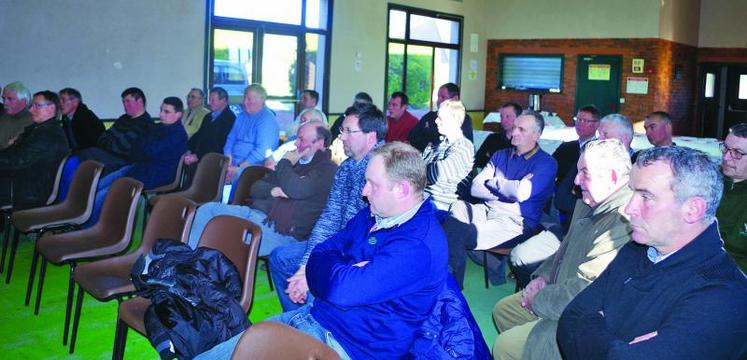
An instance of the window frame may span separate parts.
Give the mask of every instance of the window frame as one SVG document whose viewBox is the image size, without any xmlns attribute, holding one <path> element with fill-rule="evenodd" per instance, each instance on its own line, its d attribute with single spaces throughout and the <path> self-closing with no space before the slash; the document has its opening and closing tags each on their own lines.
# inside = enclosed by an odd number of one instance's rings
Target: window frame
<svg viewBox="0 0 747 360">
<path fill-rule="evenodd" d="M 265 34 L 273 34 L 287 36 L 294 36 L 298 39 L 296 53 L 296 96 L 272 96 L 268 94 L 268 99 L 289 101 L 290 100 L 296 103 L 295 109 L 297 110 L 297 103 L 303 90 L 305 90 L 303 78 L 306 72 L 306 34 L 313 33 L 325 37 L 324 54 L 325 61 L 324 68 L 324 75 L 322 79 L 323 89 L 314 89 L 322 95 L 320 107 L 324 113 L 327 113 L 329 102 L 329 79 L 333 17 L 334 0 L 327 0 L 327 19 L 325 28 L 314 28 L 306 27 L 306 20 L 307 0 L 301 0 L 301 25 L 288 24 L 255 20 L 214 16 L 214 0 L 206 0 L 205 60 L 204 81 L 208 91 L 213 86 L 212 81 L 214 74 L 214 38 L 215 30 L 245 31 L 253 33 L 252 78 L 251 83 L 262 83 L 262 40 Z"/>
<path fill-rule="evenodd" d="M 431 88 L 429 92 L 429 110 L 433 108 L 433 89 L 444 84 L 434 84 L 434 72 L 435 66 L 434 61 L 436 48 L 442 48 L 457 51 L 457 59 L 456 84 L 461 87 L 461 77 L 463 52 L 464 17 L 460 15 L 450 14 L 432 10 L 418 8 L 402 5 L 389 3 L 387 9 L 386 37 L 385 50 L 385 62 L 384 93 L 385 109 L 390 95 L 388 87 L 389 81 L 389 47 L 391 43 L 403 44 L 404 48 L 402 70 L 402 89 L 398 90 L 404 92 L 410 97 L 406 87 L 407 83 L 407 69 L 408 45 L 423 46 L 433 47 L 431 59 Z M 410 15 L 416 15 L 425 16 L 438 19 L 443 19 L 458 22 L 459 27 L 458 44 L 453 44 L 413 39 L 410 38 Z M 389 33 L 391 17 L 389 13 L 393 10 L 401 11 L 405 12 L 405 32 L 404 39 L 391 38 Z"/>
</svg>

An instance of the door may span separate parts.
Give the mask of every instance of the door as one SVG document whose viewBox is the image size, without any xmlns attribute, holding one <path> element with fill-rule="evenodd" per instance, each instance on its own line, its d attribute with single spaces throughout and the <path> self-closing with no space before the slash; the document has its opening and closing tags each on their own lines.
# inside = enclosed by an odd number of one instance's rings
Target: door
<svg viewBox="0 0 747 360">
<path fill-rule="evenodd" d="M 730 127 L 738 123 L 747 122 L 747 65 L 741 64 L 701 64 L 699 72 L 698 107 L 698 118 L 701 125 L 701 133 L 703 137 L 724 139 Z"/>
<path fill-rule="evenodd" d="M 622 56 L 610 55 L 579 55 L 577 64 L 576 93 L 576 109 L 588 105 L 595 105 L 601 112 L 603 116 L 607 114 L 619 112 L 619 104 L 620 74 Z"/>
</svg>

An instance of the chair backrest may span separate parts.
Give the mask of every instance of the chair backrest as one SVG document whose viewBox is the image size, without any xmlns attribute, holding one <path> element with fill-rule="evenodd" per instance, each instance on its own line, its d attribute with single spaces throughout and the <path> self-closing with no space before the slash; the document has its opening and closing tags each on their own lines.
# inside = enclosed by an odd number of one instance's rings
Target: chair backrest
<svg viewBox="0 0 747 360">
<path fill-rule="evenodd" d="M 240 302 L 243 309 L 248 312 L 252 306 L 257 257 L 262 233 L 260 227 L 246 219 L 225 215 L 219 215 L 209 221 L 200 237 L 199 246 L 212 248 L 221 251 L 236 267 L 243 281 L 242 294 Z M 251 242 L 247 245 L 245 241 L 247 234 L 251 234 Z"/>
<path fill-rule="evenodd" d="M 71 181 L 67 195 L 63 203 L 65 207 L 70 209 L 73 213 L 82 215 L 75 222 L 80 224 L 88 220 L 93 209 L 93 204 L 99 180 L 104 168 L 103 164 L 99 162 L 91 160 L 86 160 L 81 163 L 76 170 Z"/>
<path fill-rule="evenodd" d="M 238 181 L 232 197 L 229 202 L 229 204 L 238 205 L 240 204 L 249 197 L 251 190 L 251 186 L 257 181 L 264 177 L 271 169 L 261 166 L 250 166 L 245 168 Z"/>
<path fill-rule="evenodd" d="M 241 337 L 235 348 L 231 357 L 232 360 L 259 359 L 310 359 L 317 360 L 340 359 L 339 355 L 330 347 L 318 340 L 287 325 L 270 321 L 263 321 L 250 326 Z"/>
<path fill-rule="evenodd" d="M 221 154 L 215 153 L 208 153 L 199 160 L 194 178 L 189 189 L 185 190 L 186 196 L 199 204 L 210 202 L 220 202 L 222 195 L 226 172 L 229 163 L 227 157 Z"/>
<path fill-rule="evenodd" d="M 107 245 L 109 253 L 116 253 L 125 250 L 129 244 L 134 226 L 139 199 L 143 186 L 142 182 L 128 177 L 123 177 L 114 181 L 107 193 L 101 208 L 101 213 L 97 222 L 91 230 L 96 231 L 103 235 L 99 238 L 102 247 Z"/>
<path fill-rule="evenodd" d="M 52 205 L 57 198 L 59 193 L 59 189 L 64 168 L 67 161 L 70 155 L 68 154 L 62 158 L 59 163 L 58 168 L 50 195 L 46 202 L 46 205 Z"/>
<path fill-rule="evenodd" d="M 156 203 L 152 211 L 144 232 L 141 244 L 133 253 L 137 256 L 143 253 L 148 253 L 157 239 L 172 239 L 183 242 L 187 241 L 190 229 L 196 210 L 196 204 L 190 200 L 180 196 L 164 196 L 160 201 Z"/>
<path fill-rule="evenodd" d="M 154 193 L 176 191 L 181 185 L 183 169 L 184 160 L 187 154 L 187 152 L 180 157 L 176 170 L 175 174 L 174 179 L 171 183 L 158 187 L 149 191 Z"/>
</svg>

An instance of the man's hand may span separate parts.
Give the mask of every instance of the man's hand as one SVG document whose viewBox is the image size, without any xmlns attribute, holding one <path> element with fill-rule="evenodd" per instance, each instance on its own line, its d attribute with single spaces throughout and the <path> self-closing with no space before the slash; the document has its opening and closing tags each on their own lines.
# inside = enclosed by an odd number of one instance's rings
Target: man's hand
<svg viewBox="0 0 747 360">
<path fill-rule="evenodd" d="M 524 289 L 522 295 L 521 306 L 527 309 L 530 313 L 534 313 L 531 306 L 533 299 L 540 290 L 546 286 L 546 280 L 542 277 L 537 277 L 528 283 Z"/>
<path fill-rule="evenodd" d="M 184 164 L 186 165 L 190 165 L 199 161 L 198 157 L 194 154 L 190 152 L 188 152 L 186 156 L 184 158 Z"/>
<path fill-rule="evenodd" d="M 263 166 L 271 170 L 275 170 L 276 164 L 276 162 L 271 158 L 273 157 L 268 157 L 270 158 L 265 159 Z"/>
<path fill-rule="evenodd" d="M 293 151 L 289 151 L 284 154 L 283 159 L 285 159 L 289 161 L 292 165 L 295 165 L 301 157 L 303 155 L 296 150 Z"/>
<path fill-rule="evenodd" d="M 305 266 L 301 266 L 295 274 L 288 279 L 288 286 L 285 292 L 289 295 L 290 300 L 295 303 L 305 303 L 306 299 L 306 294 L 308 290 L 308 286 L 305 275 Z"/>
<path fill-rule="evenodd" d="M 225 184 L 232 184 L 233 179 L 237 172 L 238 172 L 239 168 L 238 166 L 228 166 L 225 178 Z"/>
<path fill-rule="evenodd" d="M 529 173 L 523 177 L 522 180 L 526 180 L 528 181 L 532 179 L 533 178 L 533 174 L 531 173 Z"/>
<path fill-rule="evenodd" d="M 645 341 L 646 341 L 657 336 L 658 332 L 657 331 L 653 331 L 653 332 L 648 333 L 637 337 L 629 343 L 630 345 Z"/>
<path fill-rule="evenodd" d="M 351 265 L 355 267 L 359 267 L 361 268 L 365 266 L 365 265 L 369 263 L 369 261 L 361 261 L 361 262 Z"/>
<path fill-rule="evenodd" d="M 271 189 L 271 196 L 275 197 L 288 198 L 288 195 L 284 193 L 284 191 L 279 187 L 275 187 Z"/>
</svg>

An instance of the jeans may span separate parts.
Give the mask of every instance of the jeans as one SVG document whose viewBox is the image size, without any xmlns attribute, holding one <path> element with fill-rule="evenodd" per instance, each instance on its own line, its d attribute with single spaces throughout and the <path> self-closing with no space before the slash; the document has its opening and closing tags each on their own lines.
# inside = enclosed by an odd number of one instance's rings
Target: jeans
<svg viewBox="0 0 747 360">
<path fill-rule="evenodd" d="M 283 245 L 297 243 L 298 241 L 293 236 L 280 234 L 271 227 L 263 223 L 266 217 L 265 213 L 259 210 L 246 206 L 221 204 L 221 203 L 212 202 L 203 205 L 199 207 L 196 214 L 190 231 L 189 242 L 190 247 L 196 248 L 203 231 L 209 221 L 216 216 L 221 215 L 229 215 L 238 217 L 249 220 L 259 226 L 262 231 L 262 238 L 259 251 L 259 256 L 266 256 L 274 249 Z M 250 236 L 244 241 L 248 243 L 251 239 Z"/>
<path fill-rule="evenodd" d="M 284 313 L 268 320 L 286 324 L 324 343 L 329 346 L 344 360 L 350 359 L 350 357 L 330 332 L 320 325 L 313 317 L 310 313 L 311 305 L 307 305 L 293 311 Z M 195 357 L 195 360 L 229 359 L 243 333 L 243 332 Z"/>
<path fill-rule="evenodd" d="M 81 226 L 84 228 L 88 228 L 94 225 L 98 222 L 103 204 L 110 188 L 114 181 L 125 176 L 127 172 L 133 165 L 127 165 L 100 178 L 95 195 L 92 212 L 90 218 Z"/>
<path fill-rule="evenodd" d="M 271 252 L 269 257 L 270 271 L 283 312 L 299 309 L 304 304 L 299 304 L 293 303 L 285 292 L 288 287 L 288 278 L 295 274 L 298 269 L 306 249 L 306 242 L 299 242 L 282 246 L 277 248 Z M 308 290 L 306 303 L 312 303 L 313 297 Z"/>
</svg>

